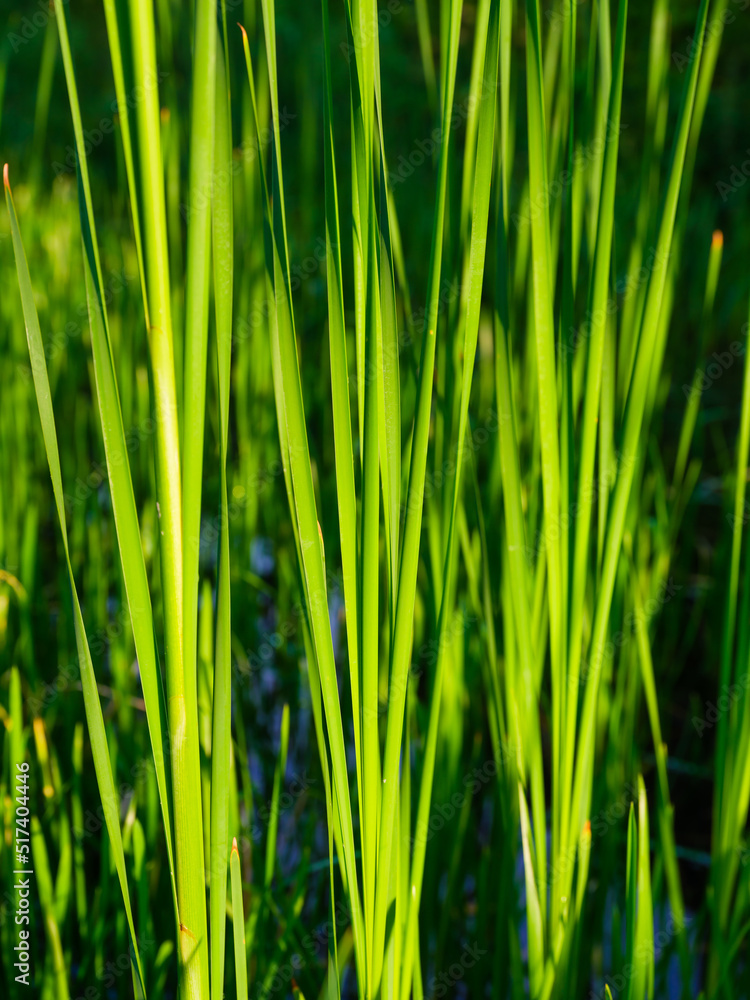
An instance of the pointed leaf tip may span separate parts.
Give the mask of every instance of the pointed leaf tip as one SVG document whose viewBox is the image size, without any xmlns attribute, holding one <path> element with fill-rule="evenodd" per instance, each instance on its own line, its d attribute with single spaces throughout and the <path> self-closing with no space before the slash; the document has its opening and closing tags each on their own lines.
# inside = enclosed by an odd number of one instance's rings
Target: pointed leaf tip
<svg viewBox="0 0 750 1000">
<path fill-rule="evenodd" d="M 246 39 L 247 41 L 247 33 L 243 25 L 239 22 L 237 22 L 238 27 L 239 27 L 242 32 L 245 41 Z"/>
<path fill-rule="evenodd" d="M 232 850 L 233 852 L 237 852 L 238 854 L 238 848 L 237 841 L 236 837 L 233 837 Z"/>
<path fill-rule="evenodd" d="M 3 179 L 5 187 L 10 191 L 9 176 L 9 164 L 5 162 L 3 170 Z"/>
<path fill-rule="evenodd" d="M 712 239 L 712 248 L 717 249 L 723 247 L 723 233 L 720 229 L 713 232 Z"/>
</svg>

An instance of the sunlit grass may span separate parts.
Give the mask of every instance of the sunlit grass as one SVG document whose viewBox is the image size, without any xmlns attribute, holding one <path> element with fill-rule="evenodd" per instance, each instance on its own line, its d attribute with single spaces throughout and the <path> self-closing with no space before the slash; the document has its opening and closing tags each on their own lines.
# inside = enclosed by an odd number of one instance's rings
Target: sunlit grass
<svg viewBox="0 0 750 1000">
<path fill-rule="evenodd" d="M 750 367 L 746 364 L 729 483 L 727 554 L 715 569 L 724 613 L 714 687 L 740 692 L 717 718 L 709 881 L 698 931 L 691 929 L 662 702 L 674 681 L 654 636 L 674 592 L 670 571 L 692 538 L 685 525 L 700 477 L 701 377 L 667 397 L 676 362 L 670 338 L 688 245 L 687 216 L 698 143 L 720 44 L 713 20 L 728 4 L 695 3 L 695 53 L 679 75 L 679 108 L 670 112 L 669 2 L 653 4 L 647 80 L 629 82 L 633 1 L 558 4 L 554 18 L 537 0 L 417 3 L 408 27 L 391 22 L 404 11 L 367 0 L 323 1 L 313 15 L 270 0 L 235 7 L 198 0 L 190 12 L 146 0 L 103 3 L 118 115 L 118 191 L 105 198 L 86 136 L 73 30 L 86 32 L 77 10 L 55 0 L 55 17 L 76 149 L 75 185 L 58 185 L 78 207 L 78 218 L 52 201 L 35 223 L 43 140 L 37 136 L 32 188 L 4 173 L 15 270 L 6 394 L 20 415 L 2 424 L 3 468 L 15 472 L 3 512 L 0 647 L 6 671 L 3 882 L 10 894 L 11 787 L 17 764 L 33 759 L 33 856 L 44 954 L 34 970 L 42 998 L 76 996 L 117 947 L 131 962 L 118 995 L 200 997 L 293 995 L 408 999 L 434 996 L 441 972 L 469 995 L 556 1000 L 584 995 L 606 973 L 631 1000 L 657 997 L 670 955 L 678 955 L 682 996 L 741 998 L 750 905 L 750 866 L 743 864 L 750 792 L 749 628 L 746 474 L 750 452 Z M 408 184 L 395 184 L 397 101 L 388 45 L 410 30 L 430 126 Z M 51 591 L 72 624 L 57 653 L 78 663 L 76 679 L 40 701 L 55 656 L 38 647 L 31 616 Z M 701 233 L 701 335 L 679 348 L 701 364 L 720 290 L 723 236 Z M 628 86 L 645 96 L 646 131 L 635 193 L 626 186 L 624 100 Z M 82 290 L 86 334 L 50 351 L 49 316 L 67 307 L 62 284 Z M 312 795 L 285 792 L 289 760 L 310 748 L 316 742 Z M 309 273 L 297 266 L 301 231 L 324 231 L 325 255 Z M 104 457 L 95 487 L 78 502 L 71 486 L 93 447 Z M 276 652 L 279 682 L 250 666 L 249 633 Z M 596 818 L 630 786 L 619 835 L 605 841 Z M 274 752 L 260 761 L 260 706 L 271 690 Z M 299 68 L 287 54 L 294 21 L 315 31 Z M 87 834 L 90 753 L 104 824 Z M 488 959 L 468 967 L 452 961 L 468 934 Z M 48 92 L 52 43 L 45 42 L 39 101 L 62 99 Z M 122 259 L 126 291 L 113 297 L 106 268 Z M 263 538 L 273 549 L 273 569 L 264 575 L 253 552 Z M 65 258 L 46 261 L 45 229 L 65 246 Z M 116 606 L 120 628 L 111 641 L 97 638 Z M 661 923 L 672 927 L 662 957 L 654 939 Z M 263 613 L 272 620 L 270 641 L 259 639 Z M 287 114 L 290 92 L 307 115 Z M 21 355 L 30 378 L 12 380 Z M 132 426 L 151 428 L 132 448 Z M 47 554 L 50 580 L 33 569 Z M 55 510 L 46 509 L 47 466 Z"/>
</svg>

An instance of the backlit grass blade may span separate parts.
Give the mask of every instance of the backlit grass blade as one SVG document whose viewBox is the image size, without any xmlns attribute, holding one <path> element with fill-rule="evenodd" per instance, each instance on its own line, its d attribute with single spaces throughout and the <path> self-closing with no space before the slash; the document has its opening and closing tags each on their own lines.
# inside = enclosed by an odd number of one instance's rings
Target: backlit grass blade
<svg viewBox="0 0 750 1000">
<path fill-rule="evenodd" d="M 230 859 L 234 953 L 237 1000 L 247 1000 L 248 996 L 247 973 L 247 964 L 245 942 L 245 926 L 240 862 L 236 839 L 234 837 Z"/>
<path fill-rule="evenodd" d="M 358 370 L 358 408 L 360 417 L 361 495 L 359 540 L 360 552 L 359 661 L 361 673 L 362 767 L 360 809 L 362 860 L 362 890 L 367 958 L 367 992 L 376 991 L 372 977 L 377 975 L 378 960 L 373 942 L 377 857 L 377 828 L 381 794 L 381 767 L 379 734 L 377 725 L 379 693 L 380 580 L 379 575 L 380 484 L 382 476 L 390 582 L 396 560 L 391 509 L 391 459 L 386 438 L 386 361 L 384 354 L 381 293 L 387 286 L 387 275 L 381 275 L 375 200 L 374 120 L 376 97 L 378 27 L 376 6 L 369 0 L 354 0 L 347 5 L 348 25 L 355 56 L 350 72 L 353 159 L 352 175 L 355 234 L 356 287 L 358 291 L 355 328 Z"/>
<path fill-rule="evenodd" d="M 689 982 L 690 965 L 687 939 L 685 933 L 685 913 L 674 839 L 673 818 L 674 812 L 670 796 L 667 771 L 667 750 L 662 738 L 656 684 L 647 627 L 639 627 L 636 634 L 641 675 L 650 723 L 657 766 L 658 788 L 657 808 L 663 860 L 672 914 L 674 920 L 684 983 Z M 647 621 L 635 568 L 632 567 L 635 613 L 638 621 Z"/>
<path fill-rule="evenodd" d="M 147 292 L 143 251 L 141 224 L 138 208 L 138 199 L 128 104 L 126 93 L 123 60 L 115 0 L 103 0 L 114 80 L 128 187 L 130 199 L 131 213 L 146 323 L 149 326 Z"/>
<path fill-rule="evenodd" d="M 530 994 L 533 999 L 541 994 L 545 951 L 543 918 L 540 905 L 534 859 L 535 854 L 531 840 L 531 830 L 528 809 L 522 787 L 519 783 L 518 789 L 520 808 L 521 832 L 526 891 L 526 913 L 529 948 L 529 960 L 528 965 Z"/>
<path fill-rule="evenodd" d="M 581 425 L 580 464 L 578 478 L 578 500 L 576 508 L 567 680 L 568 706 L 562 754 L 562 803 L 563 823 L 567 821 L 573 771 L 584 610 L 589 561 L 589 545 L 594 493 L 594 470 L 606 330 L 608 319 L 610 269 L 614 223 L 615 193 L 618 156 L 628 2 L 621 0 L 617 20 L 613 83 L 610 91 L 607 117 L 612 136 L 604 151 L 598 221 L 587 312 L 589 318 L 587 369 Z M 570 356 L 572 352 L 564 325 L 561 350 Z M 561 849 L 565 849 L 568 833 L 565 829 Z"/>
<path fill-rule="evenodd" d="M 264 883 L 265 890 L 270 890 L 276 864 L 276 854 L 279 813 L 279 802 L 286 766 L 289 737 L 289 706 L 285 703 L 282 714 L 280 733 L 280 749 L 274 776 L 267 836 Z"/>
<path fill-rule="evenodd" d="M 379 407 L 383 369 L 380 354 L 381 327 L 379 314 L 376 230 L 372 167 L 369 161 L 364 183 L 365 193 L 360 189 L 360 204 L 366 200 L 367 223 L 364 236 L 370 241 L 365 259 L 364 390 L 364 406 L 363 438 L 360 443 L 363 463 L 360 524 L 361 568 L 361 612 L 360 641 L 363 764 L 360 816 L 362 835 L 362 880 L 368 962 L 367 993 L 375 989 L 370 977 L 375 973 L 372 932 L 374 924 L 377 854 L 377 829 L 381 792 L 381 763 L 378 725 L 379 684 L 380 498 L 380 420 Z M 373 92 L 363 91 L 363 105 L 373 101 Z M 369 158 L 370 147 L 368 142 L 364 148 Z M 367 33 L 374 29 L 368 21 Z"/>
<path fill-rule="evenodd" d="M 586 678 L 586 685 L 578 743 L 571 815 L 571 823 L 576 822 L 581 810 L 589 802 L 590 790 L 583 788 L 583 776 L 587 771 L 587 760 L 594 753 L 594 721 L 598 690 L 604 659 L 611 604 L 634 471 L 641 446 L 640 435 L 646 403 L 647 388 L 652 374 L 651 367 L 666 277 L 685 154 L 696 87 L 699 59 L 692 63 L 685 85 L 677 127 L 667 189 L 660 222 L 654 265 L 649 283 L 634 372 L 628 396 L 621 447 L 620 468 L 613 495 L 602 569 L 601 584 L 598 591 Z M 696 45 L 702 41 L 706 22 L 707 0 L 702 0 L 697 20 Z"/>
<path fill-rule="evenodd" d="M 356 495 L 349 390 L 349 373 L 347 355 L 342 276 L 338 193 L 332 119 L 333 103 L 329 33 L 328 0 L 322 0 L 325 71 L 324 146 L 326 240 L 326 273 L 328 297 L 328 320 L 338 513 L 350 678 L 358 790 L 361 798 L 361 717 L 359 667 Z"/>
<path fill-rule="evenodd" d="M 546 124 L 542 75 L 541 33 L 539 0 L 526 0 L 526 67 L 529 150 L 529 197 L 537 209 L 532 215 L 531 229 L 534 324 L 539 402 L 539 414 L 545 523 L 549 528 L 545 541 L 547 569 L 549 582 L 550 638 L 553 700 L 558 697 L 564 660 L 562 641 L 562 582 L 557 528 L 560 515 L 560 450 L 558 432 L 558 411 L 553 310 L 553 282 L 548 214 L 546 208 L 548 187 Z"/>
<path fill-rule="evenodd" d="M 312 478 L 288 278 L 289 274 L 281 167 L 276 69 L 274 8 L 272 0 L 264 0 L 263 8 L 273 113 L 274 147 L 274 196 L 272 205 L 266 195 L 267 221 L 266 251 L 269 282 L 272 347 L 278 359 L 281 397 L 276 402 L 281 411 L 280 436 L 288 451 L 289 469 L 294 492 L 292 516 L 296 518 L 310 624 L 319 665 L 322 695 L 331 753 L 335 795 L 341 820 L 344 861 L 350 898 L 359 983 L 365 983 L 364 940 L 355 855 L 352 812 L 349 792 L 342 720 L 328 610 L 327 591 Z M 243 35 L 248 74 L 252 82 L 252 68 L 247 37 Z"/>
<path fill-rule="evenodd" d="M 438 626 L 438 652 L 420 790 L 414 852 L 411 871 L 412 894 L 406 926 L 416 920 L 421 896 L 426 846 L 426 835 L 435 763 L 443 675 L 446 656 L 446 629 L 452 616 L 455 585 L 457 537 L 456 525 L 468 424 L 468 411 L 478 336 L 495 140 L 496 100 L 499 48 L 499 0 L 493 0 L 490 11 L 489 30 L 481 87 L 486 99 L 480 105 L 468 270 L 469 282 L 464 323 L 463 364 L 453 494 L 443 576 L 444 580 Z M 413 952 L 407 935 L 401 990 L 404 997 L 411 979 Z"/>
<path fill-rule="evenodd" d="M 652 1000 L 654 991 L 654 932 L 650 869 L 650 852 L 648 810 L 644 782 L 639 774 L 638 781 L 638 842 L 636 867 L 637 871 L 637 911 L 635 919 L 634 958 L 634 973 L 631 981 L 632 999 L 645 997 Z"/>
<path fill-rule="evenodd" d="M 129 4 L 134 76 L 145 94 L 137 109 L 144 248 L 150 323 L 149 338 L 156 413 L 156 482 L 159 507 L 160 559 L 166 655 L 166 677 L 173 776 L 176 876 L 180 923 L 178 952 L 182 997 L 188 1000 L 209 995 L 209 970 L 202 823 L 196 822 L 196 810 L 202 808 L 194 658 L 190 676 L 186 675 L 184 653 L 184 605 L 185 581 L 183 571 L 182 489 L 169 264 L 159 102 L 154 16 L 151 0 L 134 0 Z M 197 627 L 193 618 L 190 629 Z"/>
<path fill-rule="evenodd" d="M 678 444 L 673 480 L 675 487 L 681 487 L 685 478 L 688 457 L 694 433 L 702 396 L 701 379 L 702 372 L 697 369 L 690 387 L 682 386 L 683 391 L 686 395 L 687 402 Z M 723 249 L 723 234 L 718 230 L 713 233 L 710 251 L 706 279 L 701 327 L 702 332 L 701 345 L 703 353 L 709 342 L 712 320 L 712 314 Z"/>
<path fill-rule="evenodd" d="M 308 660 L 308 667 L 313 717 L 324 785 L 324 792 L 328 833 L 329 867 L 329 889 L 330 893 L 329 916 L 332 931 L 329 935 L 328 946 L 328 971 L 321 996 L 326 996 L 331 1000 L 340 1000 L 340 979 L 338 971 L 338 960 L 336 934 L 336 916 L 334 870 L 334 860 L 337 854 L 342 857 L 340 818 L 334 809 L 327 744 L 325 738 L 319 674 L 309 635 L 309 630 L 305 627 L 304 634 L 305 649 Z M 346 893 L 346 874 L 342 870 L 342 882 Z"/>
<path fill-rule="evenodd" d="M 432 49 L 432 42 L 428 3 L 427 0 L 415 0 L 415 11 L 422 64 L 429 102 L 432 108 L 437 109 L 438 105 L 438 99 L 434 59 Z"/>
<path fill-rule="evenodd" d="M 737 451 L 737 465 L 734 485 L 733 508 L 730 523 L 732 528 L 729 573 L 722 637 L 720 680 L 719 691 L 727 691 L 732 678 L 732 668 L 733 652 L 736 640 L 736 625 L 743 529 L 745 522 L 747 479 L 746 473 L 750 452 L 750 366 L 746 357 L 743 385 L 743 401 Z M 728 789 L 724 772 L 728 751 L 727 743 L 729 727 L 728 713 L 722 712 L 719 717 L 715 770 L 717 791 L 714 803 L 714 834 L 715 838 L 719 828 L 719 818 L 726 805 L 725 800 Z"/>
<path fill-rule="evenodd" d="M 395 606 L 398 575 L 401 486 L 401 390 L 398 329 L 394 269 L 394 254 L 392 224 L 393 205 L 388 188 L 388 175 L 386 167 L 381 113 L 379 120 L 381 126 L 379 234 L 381 344 L 380 348 L 383 392 L 383 429 L 381 436 L 384 442 L 385 454 L 380 463 L 386 467 L 382 474 L 383 482 L 384 517 L 389 573 L 389 619 L 392 625 Z"/>
<path fill-rule="evenodd" d="M 412 441 L 402 547 L 400 560 L 391 663 L 378 849 L 378 871 L 389 872 L 391 868 L 398 786 L 398 778 L 414 621 L 414 611 L 432 402 L 433 382 L 448 174 L 450 127 L 453 108 L 462 0 L 450 0 L 448 48 L 441 84 L 443 98 L 441 140 L 427 292 L 427 304 L 422 334 L 417 402 Z M 382 878 L 376 891 L 373 947 L 376 956 L 382 956 L 384 947 L 388 889 L 387 880 Z M 414 944 L 415 930 L 407 930 L 404 959 Z M 402 989 L 411 987 L 411 974 L 402 979 Z"/>
<path fill-rule="evenodd" d="M 77 592 L 69 551 L 63 487 L 56 430 L 42 337 L 27 262 L 9 183 L 7 164 L 4 169 L 4 183 L 27 337 L 32 374 L 65 555 L 74 613 L 74 623 L 84 701 L 94 764 L 108 834 L 126 911 L 134 979 L 143 991 L 143 980 L 131 909 L 119 819 L 119 800 L 114 784 L 103 717 L 84 623 Z"/>
<path fill-rule="evenodd" d="M 217 65 L 217 9 L 215 0 L 197 0 L 195 7 L 191 108 L 186 263 L 182 451 L 183 666 L 186 729 L 197 731 L 197 643 L 200 528 L 205 423 L 209 294 L 211 267 L 211 207 L 218 176 L 214 163 L 214 118 L 216 113 Z M 205 904 L 201 906 L 195 881 L 193 896 L 197 939 L 202 942 L 200 963 L 202 989 L 207 989 L 205 926 Z M 198 752 L 190 752 L 187 761 L 192 787 L 196 790 L 198 762 Z M 222 147 L 222 166 L 226 156 Z"/>
<path fill-rule="evenodd" d="M 229 73 L 220 42 L 217 47 L 216 68 L 215 151 L 214 162 L 216 181 L 212 194 L 213 272 L 220 421 L 220 538 L 213 693 L 213 717 L 211 747 L 211 855 L 210 898 L 211 986 L 213 1000 L 221 1000 L 224 992 L 224 973 L 229 823 L 231 748 L 231 600 L 227 465 L 231 358 L 232 350 L 232 306 L 234 269 L 232 171 L 232 144 Z"/>
<path fill-rule="evenodd" d="M 731 546 L 722 639 L 720 692 L 726 697 L 732 682 L 745 691 L 736 705 L 730 704 L 728 711 L 719 714 L 719 741 L 715 763 L 715 781 L 713 815 L 711 880 L 715 897 L 711 907 L 712 945 L 708 973 L 708 995 L 713 998 L 718 993 L 720 981 L 728 969 L 732 951 L 727 945 L 728 940 L 747 931 L 739 931 L 748 909 L 748 892 L 750 880 L 745 872 L 738 875 L 743 848 L 742 843 L 750 799 L 750 712 L 747 680 L 750 669 L 747 658 L 747 642 L 743 642 L 744 622 L 741 626 L 739 641 L 736 635 L 739 576 L 746 508 L 746 474 L 750 453 L 750 366 L 746 357 L 732 511 L 727 517 L 731 527 Z M 741 616 L 746 618 L 748 595 L 746 570 Z"/>
<path fill-rule="evenodd" d="M 169 757 L 166 747 L 167 718 L 155 640 L 153 614 L 130 470 L 129 453 L 123 423 L 106 309 L 106 295 L 101 268 L 78 93 L 64 13 L 61 9 L 58 13 L 58 26 L 78 156 L 79 178 L 79 205 L 83 246 L 83 261 L 96 391 L 110 485 L 110 491 L 126 592 L 143 690 L 163 818 L 170 869 L 173 872 L 173 837 L 168 763 Z"/>
</svg>

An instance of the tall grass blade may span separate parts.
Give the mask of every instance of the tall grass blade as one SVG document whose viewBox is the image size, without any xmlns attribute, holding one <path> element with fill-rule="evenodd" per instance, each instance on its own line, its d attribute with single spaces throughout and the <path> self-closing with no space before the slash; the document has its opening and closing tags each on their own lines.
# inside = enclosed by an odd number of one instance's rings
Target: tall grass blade
<svg viewBox="0 0 750 1000">
<path fill-rule="evenodd" d="M 115 788 L 100 701 L 70 557 L 61 470 L 52 401 L 43 343 L 26 257 L 11 192 L 7 164 L 4 168 L 4 184 L 23 310 L 34 385 L 61 533 L 73 606 L 75 631 L 86 714 L 97 781 L 114 862 L 123 897 L 129 933 L 134 982 L 138 982 L 144 995 L 143 978 L 132 915 L 120 826 L 119 801 Z"/>
<path fill-rule="evenodd" d="M 216 320 L 216 349 L 219 389 L 220 429 L 220 534 L 211 752 L 211 829 L 210 908 L 211 988 L 213 1000 L 221 1000 L 224 990 L 227 879 L 229 844 L 229 784 L 231 772 L 231 603 L 229 517 L 227 481 L 230 381 L 232 345 L 232 308 L 234 267 L 232 173 L 232 143 L 229 70 L 220 42 L 216 59 L 215 153 L 214 158 L 215 178 L 212 194 L 212 228 L 214 296 Z"/>
</svg>

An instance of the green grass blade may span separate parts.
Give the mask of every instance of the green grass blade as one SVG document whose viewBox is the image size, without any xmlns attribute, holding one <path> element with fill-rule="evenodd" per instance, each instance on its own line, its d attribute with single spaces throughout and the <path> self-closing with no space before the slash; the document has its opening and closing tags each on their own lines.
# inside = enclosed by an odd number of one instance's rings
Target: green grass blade
<svg viewBox="0 0 750 1000">
<path fill-rule="evenodd" d="M 140 217 L 138 207 L 138 199 L 128 104 L 126 93 L 124 68 L 115 0 L 103 0 L 113 73 L 122 140 L 136 249 L 146 323 L 149 327 L 148 301 Z"/>
<path fill-rule="evenodd" d="M 286 768 L 289 737 L 289 706 L 285 703 L 282 714 L 280 733 L 280 746 L 278 760 L 275 768 L 267 836 L 267 842 L 265 863 L 264 886 L 266 891 L 270 890 L 276 864 L 276 853 L 279 813 L 279 801 Z"/>
<path fill-rule="evenodd" d="M 79 202 L 83 247 L 84 274 L 90 327 L 96 391 L 110 485 L 110 492 L 126 591 L 143 690 L 163 818 L 170 869 L 173 873 L 173 839 L 169 774 L 166 766 L 169 756 L 165 747 L 167 724 L 160 670 L 155 642 L 153 614 L 130 470 L 129 455 L 123 422 L 106 310 L 106 292 L 103 284 L 78 94 L 64 12 L 57 17 L 79 162 Z M 173 881 L 173 893 L 176 903 L 176 888 Z"/>
<path fill-rule="evenodd" d="M 215 0 L 196 0 L 195 11 L 190 136 L 185 304 L 182 464 L 183 662 L 186 727 L 197 730 L 197 644 L 200 531 L 205 421 L 209 298 L 211 267 L 211 208 L 218 173 L 214 168 L 214 120 L 216 112 L 217 46 L 217 12 Z M 196 897 L 194 904 L 197 939 L 202 942 L 205 936 L 205 908 Z M 192 752 L 187 759 L 191 785 L 196 789 L 199 761 L 197 753 Z M 204 991 L 207 986 L 207 970 L 202 969 L 201 981 Z"/>
<path fill-rule="evenodd" d="M 594 754 L 594 722 L 599 682 L 604 661 L 609 617 L 632 482 L 641 446 L 641 433 L 654 348 L 667 273 L 684 160 L 696 87 L 699 61 L 694 60 L 685 83 L 682 105 L 678 121 L 667 189 L 661 217 L 654 266 L 648 289 L 634 372 L 627 402 L 621 448 L 620 470 L 615 487 L 607 532 L 600 587 L 598 591 L 586 678 L 586 684 L 578 744 L 571 821 L 577 821 L 582 806 L 586 812 L 591 790 L 583 788 L 584 775 L 589 771 L 586 762 Z M 706 22 L 707 0 L 702 0 L 697 22 L 696 45 L 702 41 Z"/>
<path fill-rule="evenodd" d="M 239 856 L 236 839 L 234 837 L 230 859 L 233 932 L 236 986 L 237 986 L 237 1000 L 247 1000 L 248 996 L 246 946 L 245 948 L 245 923 L 243 906 L 242 882 Z"/>
<path fill-rule="evenodd" d="M 129 6 L 135 78 L 145 93 L 137 108 L 145 260 L 150 324 L 149 337 L 157 422 L 156 447 L 156 481 L 160 520 L 160 561 L 165 622 L 166 673 L 173 774 L 176 874 L 180 921 L 178 957 L 184 998 L 205 998 L 209 991 L 209 972 L 202 823 L 196 822 L 196 810 L 201 810 L 201 788 L 195 669 L 186 672 L 184 633 L 184 595 L 181 469 L 164 184 L 164 170 L 161 146 L 159 93 L 153 82 L 157 77 L 154 13 L 150 0 L 135 0 Z"/>
<path fill-rule="evenodd" d="M 437 190 L 428 276 L 426 317 L 423 325 L 416 412 L 412 441 L 402 549 L 400 562 L 391 663 L 378 852 L 378 871 L 389 872 L 391 866 L 398 788 L 398 778 L 413 631 L 413 622 L 425 486 L 425 478 L 432 402 L 433 380 L 448 176 L 450 125 L 452 119 L 462 0 L 452 0 L 450 7 L 449 43 L 441 89 L 443 97 L 441 141 L 438 170 Z M 387 879 L 381 879 L 376 892 L 374 931 L 374 952 L 382 958 L 384 948 L 388 890 Z M 409 950 L 413 954 L 415 931 L 407 927 L 404 960 L 406 965 Z M 402 990 L 411 988 L 411 975 L 402 979 Z"/>
<path fill-rule="evenodd" d="M 544 937 L 544 927 L 534 862 L 534 852 L 531 840 L 531 831 L 527 803 L 520 782 L 518 788 L 520 810 L 521 832 L 526 891 L 526 909 L 528 944 L 529 989 L 531 998 L 537 997 L 541 994 L 545 952 Z M 545 882 L 538 880 L 542 886 Z"/>
<path fill-rule="evenodd" d="M 419 798 L 414 854 L 411 871 L 412 895 L 409 906 L 408 927 L 412 911 L 419 912 L 427 840 L 426 835 L 432 791 L 443 677 L 446 655 L 446 631 L 452 615 L 455 587 L 457 536 L 456 526 L 468 422 L 468 411 L 477 345 L 485 259 L 495 136 L 499 47 L 499 0 L 493 0 L 490 11 L 489 31 L 482 82 L 482 92 L 486 97 L 480 108 L 474 183 L 471 236 L 468 267 L 469 281 L 464 324 L 463 363 L 454 482 L 443 577 L 444 581 L 438 626 L 438 656 L 432 695 Z M 413 954 L 410 940 L 407 936 L 402 983 L 402 997 L 411 981 Z"/>
<path fill-rule="evenodd" d="M 221 1000 L 224 990 L 227 879 L 229 844 L 229 788 L 231 761 L 231 597 L 227 470 L 230 381 L 232 342 L 232 307 L 234 263 L 232 177 L 232 146 L 229 77 L 221 45 L 217 45 L 214 173 L 225 181 L 215 185 L 212 202 L 213 269 L 221 443 L 220 502 L 220 540 L 213 694 L 213 715 L 211 749 L 211 852 L 210 905 L 211 993 L 213 1000 Z"/>
<path fill-rule="evenodd" d="M 350 681 L 359 794 L 361 799 L 361 718 L 359 669 L 356 495 L 349 390 L 349 377 L 344 310 L 339 214 L 333 127 L 333 97 L 329 37 L 328 0 L 322 0 L 325 71 L 324 148 L 326 236 L 326 271 L 328 298 L 329 341 L 337 494 Z"/>
<path fill-rule="evenodd" d="M 272 346 L 278 373 L 276 391 L 282 454 L 287 458 L 293 490 L 293 515 L 297 523 L 301 567 L 305 586 L 307 609 L 319 667 L 323 702 L 330 746 L 335 795 L 341 820 L 344 861 L 350 897 L 359 982 L 365 983 L 364 940 L 355 855 L 351 802 L 349 793 L 343 728 L 328 610 L 326 582 L 314 493 L 288 279 L 289 271 L 281 169 L 273 3 L 263 2 L 273 114 L 275 191 L 272 204 L 266 193 L 267 229 L 266 242 Z M 251 92 L 255 104 L 249 47 L 246 34 L 243 38 Z"/>
<path fill-rule="evenodd" d="M 563 750 L 562 803 L 569 803 L 572 780 L 578 705 L 579 678 L 592 511 L 594 492 L 594 470 L 606 330 L 609 315 L 608 302 L 621 110 L 628 1 L 621 0 L 617 19 L 613 84 L 610 90 L 607 119 L 610 123 L 612 137 L 606 146 L 603 158 L 601 192 L 587 315 L 591 317 L 588 348 L 587 369 L 581 427 L 581 451 L 576 512 L 568 659 L 567 691 L 569 695 Z M 564 326 L 562 351 L 570 354 Z M 563 806 L 563 816 L 567 817 L 567 809 Z"/>
<path fill-rule="evenodd" d="M 683 487 L 690 448 L 694 433 L 699 411 L 702 394 L 700 383 L 701 372 L 696 370 L 692 385 L 688 388 L 683 385 L 683 391 L 687 391 L 687 402 L 678 444 L 673 481 L 675 488 Z M 701 326 L 702 330 L 701 345 L 703 352 L 707 346 L 711 328 L 712 315 L 723 249 L 723 234 L 718 230 L 713 233 L 708 264 Z"/>
<path fill-rule="evenodd" d="M 108 834 L 126 911 L 130 940 L 134 979 L 144 986 L 131 909 L 119 818 L 119 798 L 115 789 L 103 717 L 90 652 L 70 558 L 60 462 L 51 394 L 42 338 L 28 267 L 10 187 L 7 164 L 4 169 L 4 183 L 26 331 L 32 374 L 65 555 L 74 613 L 74 623 L 86 714 L 96 775 Z"/>
<path fill-rule="evenodd" d="M 558 532 L 551 527 L 559 524 L 560 508 L 560 450 L 558 432 L 558 412 L 552 291 L 553 287 L 548 213 L 545 207 L 533 213 L 531 226 L 534 323 L 539 400 L 544 510 L 545 522 L 551 528 L 546 537 L 547 569 L 549 581 L 550 637 L 552 665 L 553 699 L 558 696 L 564 659 L 562 644 L 562 587 Z M 527 101 L 529 148 L 529 191 L 532 204 L 542 206 L 547 205 L 548 177 L 539 0 L 526 0 L 526 31 Z"/>
</svg>

